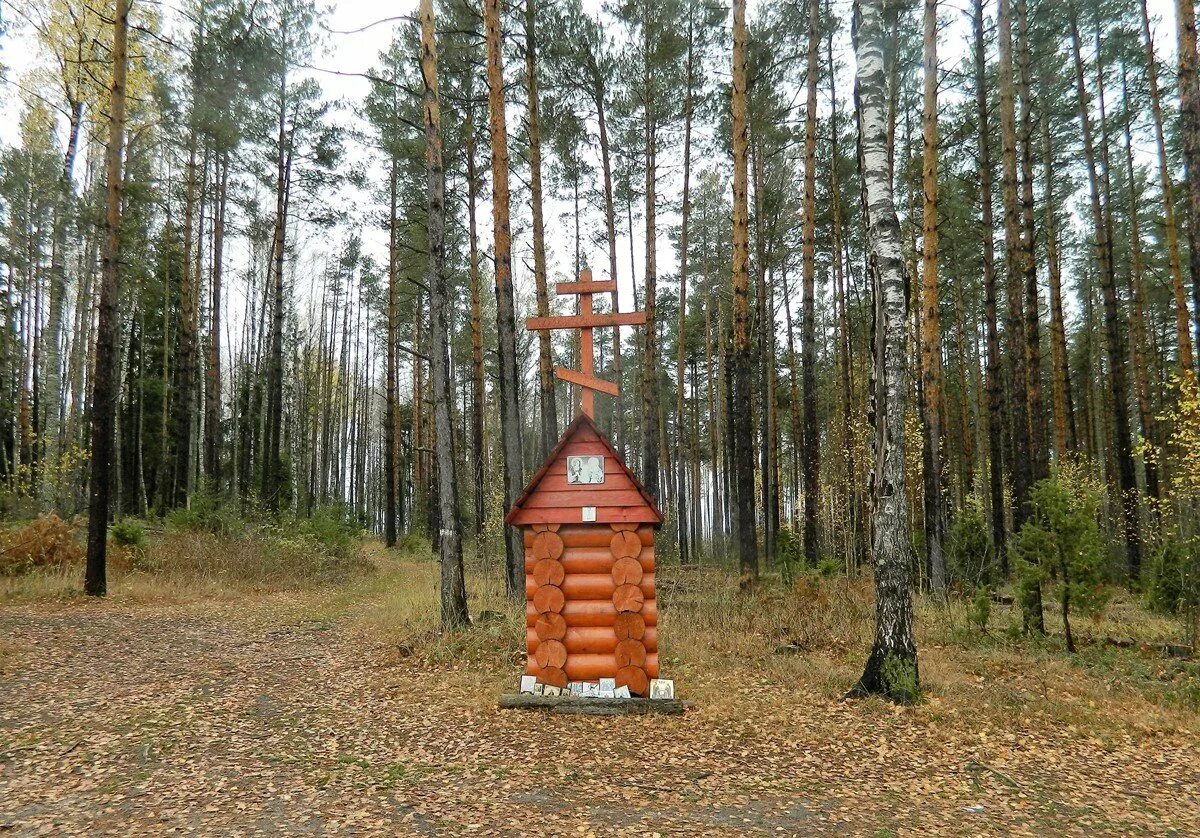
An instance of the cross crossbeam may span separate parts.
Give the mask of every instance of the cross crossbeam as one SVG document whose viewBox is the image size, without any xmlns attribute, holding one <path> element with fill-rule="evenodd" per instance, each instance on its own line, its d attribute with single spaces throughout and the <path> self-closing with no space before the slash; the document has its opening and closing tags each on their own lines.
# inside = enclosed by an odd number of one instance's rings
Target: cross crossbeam
<svg viewBox="0 0 1200 838">
<path fill-rule="evenodd" d="M 526 328 L 530 331 L 579 329 L 581 371 L 556 366 L 553 373 L 559 379 L 578 386 L 580 390 L 581 412 L 590 418 L 594 416 L 594 396 L 597 391 L 615 397 L 618 393 L 618 384 L 594 376 L 593 328 L 645 325 L 646 318 L 645 312 L 594 313 L 592 296 L 598 293 L 612 293 L 616 288 L 615 280 L 593 281 L 590 270 L 583 270 L 578 282 L 566 282 L 555 285 L 558 296 L 579 295 L 579 315 L 531 317 L 526 320 Z"/>
</svg>

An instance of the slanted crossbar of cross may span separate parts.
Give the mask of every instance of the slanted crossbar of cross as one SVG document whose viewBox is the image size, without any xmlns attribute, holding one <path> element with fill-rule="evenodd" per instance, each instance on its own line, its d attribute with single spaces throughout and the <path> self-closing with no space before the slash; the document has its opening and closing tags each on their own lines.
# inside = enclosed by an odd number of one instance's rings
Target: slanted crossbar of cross
<svg viewBox="0 0 1200 838">
<path fill-rule="evenodd" d="M 614 292 L 616 281 L 592 281 L 591 270 L 583 270 L 577 282 L 557 283 L 555 292 L 560 296 L 579 295 L 579 315 L 539 317 L 529 317 L 525 326 L 530 331 L 580 329 L 580 348 L 581 370 L 572 370 L 557 365 L 554 369 L 555 377 L 580 387 L 581 412 L 589 417 L 594 417 L 594 393 L 601 392 L 613 396 L 618 395 L 618 384 L 596 377 L 594 373 L 593 342 L 593 329 L 599 327 L 637 326 L 646 324 L 645 312 L 593 313 L 592 294 Z"/>
</svg>

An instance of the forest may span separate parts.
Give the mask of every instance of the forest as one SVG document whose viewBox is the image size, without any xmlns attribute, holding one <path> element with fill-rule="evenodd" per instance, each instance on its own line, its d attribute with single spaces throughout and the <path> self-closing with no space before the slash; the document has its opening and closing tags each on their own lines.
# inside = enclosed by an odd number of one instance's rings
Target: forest
<svg viewBox="0 0 1200 838">
<path fill-rule="evenodd" d="M 1043 788 L 1045 806 L 960 829 L 1185 830 L 1198 785 L 1148 757 L 1186 766 L 1200 699 L 1200 85 L 1194 0 L 523 0 L 424 0 L 356 10 L 309 0 L 39 0 L 0 5 L 0 517 L 0 679 L 15 700 L 64 625 L 87 636 L 89 616 L 148 620 L 210 608 L 234 623 L 275 608 L 377 638 L 416 673 L 475 670 L 512 690 L 524 626 L 527 541 L 504 517 L 579 411 L 585 389 L 554 372 L 583 366 L 617 388 L 595 398 L 595 424 L 663 514 L 656 541 L 664 666 L 702 701 L 733 683 L 805 683 L 825 707 L 859 697 L 863 713 L 969 714 L 985 701 L 963 683 L 1004 683 L 990 723 L 1060 743 L 1078 725 L 1103 741 L 1127 719 L 1153 719 L 1135 741 L 1107 748 L 1142 784 L 1174 776 L 1151 803 L 1109 811 L 1082 777 L 1098 756 L 1081 751 Z M 613 285 L 595 298 L 596 333 L 525 328 L 526 319 L 580 315 L 578 299 L 561 293 L 586 275 Z M 970 801 L 911 815 L 876 807 L 841 825 L 934 826 Z M 959 769 L 1003 799 L 1029 779 L 978 756 Z M 692 821 L 694 805 L 674 800 L 681 835 L 733 826 Z M 0 790 L 36 796 L 32 774 L 4 780 Z M 36 824 L 36 816 L 0 803 L 0 823 Z M 1042 701 L 1052 708 L 1034 733 L 1023 716 Z M 1077 822 L 1056 802 L 1084 789 Z M 849 741 L 862 729 L 822 708 Z M 936 737 L 929 715 L 899 722 Z M 757 810 L 745 821 L 768 832 L 777 821 Z M 784 819 L 789 834 L 831 826 Z M 433 831 L 455 833 L 467 823 L 449 815 Z M 344 762 L 321 776 L 348 783 Z M 610 316 L 645 311 L 642 326 Z"/>
</svg>

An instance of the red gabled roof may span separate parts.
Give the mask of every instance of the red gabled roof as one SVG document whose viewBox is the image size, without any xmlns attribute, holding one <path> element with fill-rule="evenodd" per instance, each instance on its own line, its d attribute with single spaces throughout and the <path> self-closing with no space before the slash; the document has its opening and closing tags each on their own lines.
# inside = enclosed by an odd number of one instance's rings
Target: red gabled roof
<svg viewBox="0 0 1200 838">
<path fill-rule="evenodd" d="M 623 522 L 661 524 L 664 518 L 652 498 L 590 417 L 580 412 L 565 430 L 544 463 L 533 476 L 506 516 L 506 523 L 515 525 L 545 523 L 580 523 L 582 506 L 595 506 L 597 523 Z M 593 485 L 566 485 L 566 457 L 573 453 L 602 454 L 605 458 L 605 483 Z"/>
</svg>

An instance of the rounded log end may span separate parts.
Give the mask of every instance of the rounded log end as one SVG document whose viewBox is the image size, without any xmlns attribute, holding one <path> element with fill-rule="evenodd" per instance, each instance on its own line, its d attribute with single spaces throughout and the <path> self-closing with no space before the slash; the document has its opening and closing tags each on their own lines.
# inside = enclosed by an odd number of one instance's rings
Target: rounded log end
<svg viewBox="0 0 1200 838">
<path fill-rule="evenodd" d="M 554 613 L 561 613 L 565 604 L 565 597 L 561 588 L 553 585 L 542 585 L 535 591 L 533 599 L 534 607 L 539 614 Z M 636 589 L 640 595 L 641 589 Z"/>
</svg>

